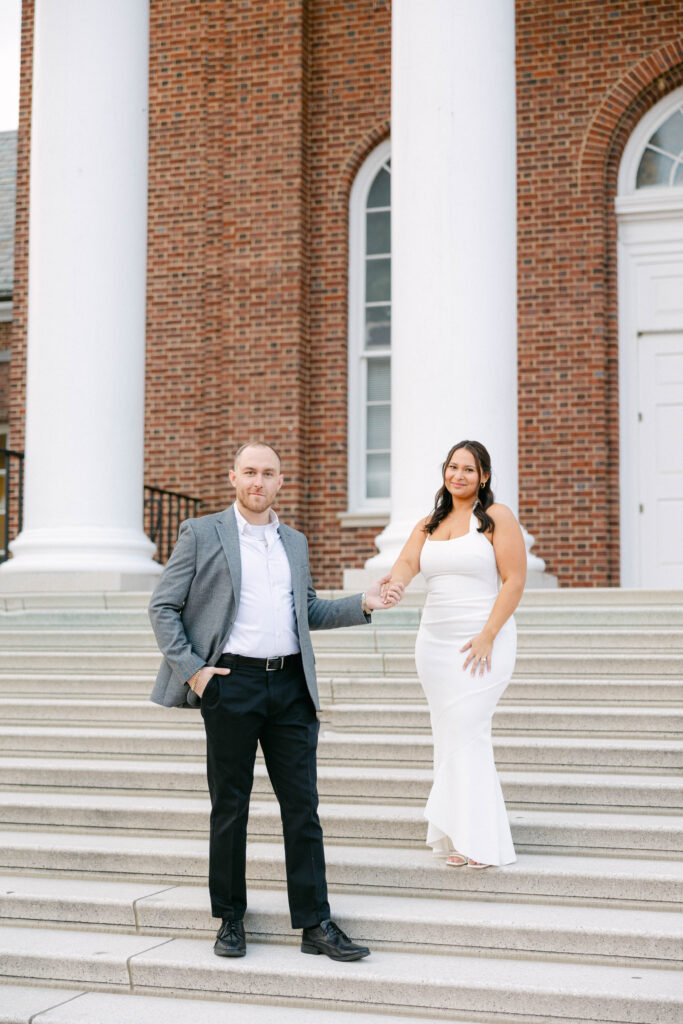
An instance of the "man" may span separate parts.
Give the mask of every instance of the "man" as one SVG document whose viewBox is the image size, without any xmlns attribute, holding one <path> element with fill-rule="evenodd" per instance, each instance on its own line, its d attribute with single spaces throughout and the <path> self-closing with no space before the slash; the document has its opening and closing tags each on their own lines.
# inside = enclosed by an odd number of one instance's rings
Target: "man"
<svg viewBox="0 0 683 1024">
<path fill-rule="evenodd" d="M 329 918 L 322 833 L 317 813 L 316 752 L 319 724 L 315 713 L 319 706 L 310 630 L 368 623 L 373 609 L 397 603 L 403 590 L 396 586 L 380 597 L 381 580 L 366 593 L 331 601 L 318 598 L 311 582 L 306 537 L 280 522 L 272 509 L 283 483 L 279 455 L 270 445 L 257 440 L 239 448 L 229 477 L 237 498 L 226 511 L 182 523 L 175 548 L 152 595 L 149 614 L 163 659 L 151 699 L 165 706 L 186 705 L 199 698 L 207 737 L 207 773 L 211 802 L 209 883 L 212 914 L 222 919 L 214 947 L 216 955 L 234 957 L 247 953 L 243 919 L 246 908 L 246 831 L 256 749 L 259 741 L 282 816 L 288 893 L 292 927 L 303 929 L 301 951 L 347 961 L 365 958 L 371 950 L 355 943 Z"/>
</svg>

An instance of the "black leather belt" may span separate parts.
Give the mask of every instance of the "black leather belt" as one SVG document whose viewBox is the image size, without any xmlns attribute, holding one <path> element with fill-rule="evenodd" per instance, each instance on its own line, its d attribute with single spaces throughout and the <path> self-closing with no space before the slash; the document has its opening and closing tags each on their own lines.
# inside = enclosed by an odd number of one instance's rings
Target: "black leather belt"
<svg viewBox="0 0 683 1024">
<path fill-rule="evenodd" d="M 301 653 L 291 654 L 291 655 L 267 658 L 268 659 L 256 658 L 235 654 L 223 654 L 218 660 L 217 667 L 229 667 L 242 665 L 268 672 L 273 672 L 282 670 L 285 668 L 301 664 Z"/>
</svg>

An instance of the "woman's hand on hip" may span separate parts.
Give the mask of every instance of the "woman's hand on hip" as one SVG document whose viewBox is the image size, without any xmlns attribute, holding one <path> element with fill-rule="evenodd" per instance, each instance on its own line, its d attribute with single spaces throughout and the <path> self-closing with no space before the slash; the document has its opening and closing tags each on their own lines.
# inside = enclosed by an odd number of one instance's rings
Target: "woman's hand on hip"
<svg viewBox="0 0 683 1024">
<path fill-rule="evenodd" d="M 479 671 L 480 676 L 484 675 L 485 670 L 491 671 L 491 663 L 493 643 L 493 639 L 482 633 L 476 636 L 465 644 L 460 650 L 462 652 L 468 652 L 466 659 L 463 665 L 464 670 L 471 666 L 471 675 L 475 675 Z"/>
</svg>

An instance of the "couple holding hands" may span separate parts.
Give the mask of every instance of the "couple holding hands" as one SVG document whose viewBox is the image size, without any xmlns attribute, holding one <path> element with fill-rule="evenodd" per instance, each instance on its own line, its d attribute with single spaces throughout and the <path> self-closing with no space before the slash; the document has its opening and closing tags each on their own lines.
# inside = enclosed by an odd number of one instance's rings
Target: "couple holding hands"
<svg viewBox="0 0 683 1024">
<path fill-rule="evenodd" d="M 310 630 L 370 623 L 372 610 L 395 606 L 412 578 L 421 571 L 427 582 L 427 597 L 416 644 L 416 666 L 429 703 L 434 739 L 434 781 L 426 808 L 428 844 L 452 866 L 480 868 L 513 862 L 515 855 L 492 750 L 490 718 L 515 666 L 516 634 L 512 614 L 522 594 L 526 571 L 526 551 L 519 526 L 511 510 L 493 501 L 489 455 L 480 443 L 463 440 L 449 451 L 433 512 L 417 524 L 389 575 L 362 594 L 328 601 L 317 597 L 311 580 L 306 537 L 278 520 L 273 507 L 283 482 L 278 452 L 265 442 L 253 441 L 238 449 L 230 475 L 236 502 L 223 512 L 183 522 L 175 548 L 152 595 L 149 613 L 163 661 L 150 699 L 164 706 L 190 706 L 200 702 L 207 737 L 207 776 L 211 800 L 209 882 L 212 915 L 222 920 L 213 950 L 219 956 L 245 956 L 246 833 L 256 751 L 259 742 L 282 816 L 291 927 L 303 929 L 301 951 L 350 962 L 369 955 L 370 949 L 351 940 L 332 919 L 327 896 L 323 837 L 317 811 L 316 760 L 319 703 Z"/>
</svg>

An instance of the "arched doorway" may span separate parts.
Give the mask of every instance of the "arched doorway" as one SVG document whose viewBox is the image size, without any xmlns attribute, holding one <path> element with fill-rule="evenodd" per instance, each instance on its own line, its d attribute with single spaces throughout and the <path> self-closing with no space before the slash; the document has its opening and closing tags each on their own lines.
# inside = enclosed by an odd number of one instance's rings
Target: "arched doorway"
<svg viewBox="0 0 683 1024">
<path fill-rule="evenodd" d="M 683 588 L 683 87 L 663 98 L 638 124 L 625 149 L 620 168 L 616 208 L 618 227 L 619 303 L 621 582 L 624 587 Z"/>
</svg>

